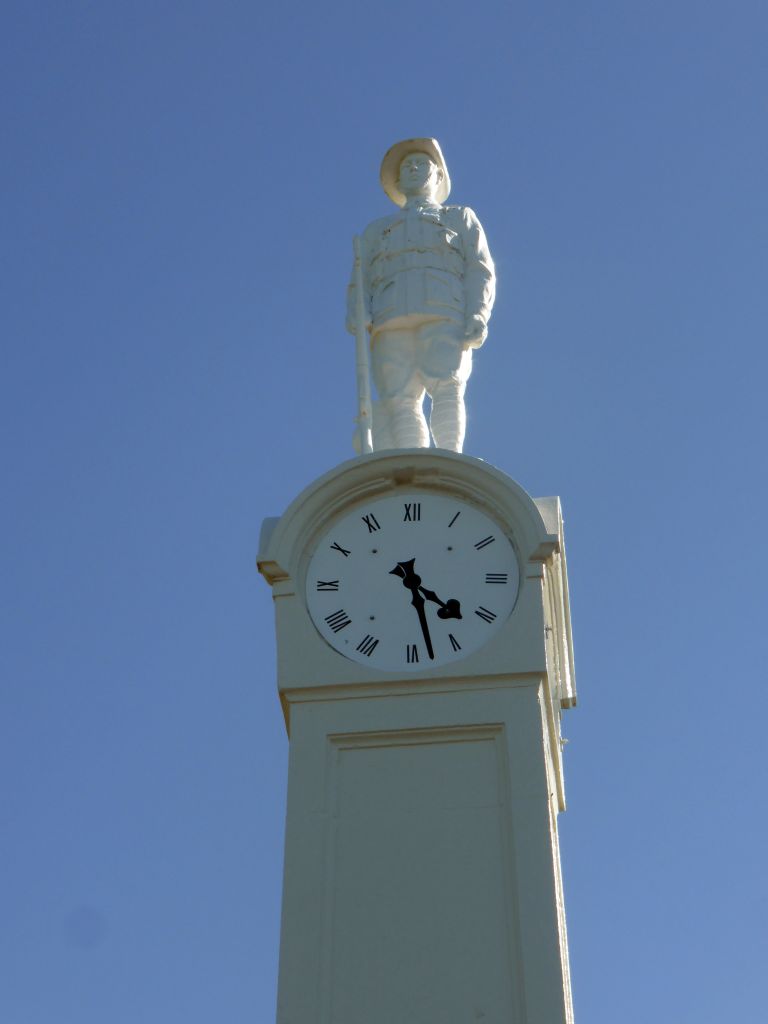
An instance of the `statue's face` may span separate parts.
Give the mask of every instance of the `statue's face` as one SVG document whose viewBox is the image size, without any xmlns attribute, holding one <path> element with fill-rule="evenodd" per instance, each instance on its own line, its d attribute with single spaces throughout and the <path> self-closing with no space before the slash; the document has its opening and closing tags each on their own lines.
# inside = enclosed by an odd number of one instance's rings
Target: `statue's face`
<svg viewBox="0 0 768 1024">
<path fill-rule="evenodd" d="M 424 153 L 412 153 L 405 157 L 400 165 L 399 186 L 404 195 L 408 197 L 420 195 L 433 195 L 442 179 L 443 172 L 431 157 Z"/>
</svg>

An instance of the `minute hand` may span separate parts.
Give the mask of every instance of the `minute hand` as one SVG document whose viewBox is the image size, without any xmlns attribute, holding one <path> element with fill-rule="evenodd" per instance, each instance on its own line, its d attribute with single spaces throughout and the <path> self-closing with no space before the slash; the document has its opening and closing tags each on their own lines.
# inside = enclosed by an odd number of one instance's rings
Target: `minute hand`
<svg viewBox="0 0 768 1024">
<path fill-rule="evenodd" d="M 421 577 L 414 571 L 415 558 L 407 561 L 398 563 L 390 573 L 401 578 L 404 587 L 410 590 L 412 595 L 411 603 L 416 610 L 430 661 L 434 659 L 434 655 L 429 628 L 424 607 L 424 598 L 420 592 Z"/>
<path fill-rule="evenodd" d="M 408 585 L 412 591 L 412 604 L 416 609 L 430 660 L 434 660 L 434 655 L 429 628 L 424 607 L 424 599 L 419 592 L 418 585 L 414 586 Z"/>
</svg>

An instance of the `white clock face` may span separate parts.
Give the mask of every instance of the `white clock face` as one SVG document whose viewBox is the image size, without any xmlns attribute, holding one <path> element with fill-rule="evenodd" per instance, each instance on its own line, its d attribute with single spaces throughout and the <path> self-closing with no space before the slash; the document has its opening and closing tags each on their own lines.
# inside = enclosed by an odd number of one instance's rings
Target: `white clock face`
<svg viewBox="0 0 768 1024">
<path fill-rule="evenodd" d="M 335 650 L 354 661 L 385 671 L 424 671 L 465 657 L 485 644 L 511 615 L 519 589 L 519 568 L 513 545 L 496 522 L 472 506 L 444 495 L 413 493 L 389 496 L 365 503 L 338 520 L 319 542 L 308 564 L 306 583 L 307 608 L 318 631 Z"/>
</svg>

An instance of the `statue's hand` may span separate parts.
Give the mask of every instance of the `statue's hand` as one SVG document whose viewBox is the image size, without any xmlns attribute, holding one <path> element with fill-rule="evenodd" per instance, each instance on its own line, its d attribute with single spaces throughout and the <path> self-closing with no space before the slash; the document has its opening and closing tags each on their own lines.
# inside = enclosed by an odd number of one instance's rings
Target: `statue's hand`
<svg viewBox="0 0 768 1024">
<path fill-rule="evenodd" d="M 487 337 L 488 331 L 485 320 L 480 315 L 473 315 L 467 318 L 465 329 L 465 347 L 476 349 L 482 346 Z"/>
<path fill-rule="evenodd" d="M 347 319 L 345 326 L 347 332 L 355 336 L 357 332 L 357 328 L 355 323 Z M 370 334 L 372 327 L 372 322 L 367 320 L 365 327 L 367 333 Z"/>
</svg>

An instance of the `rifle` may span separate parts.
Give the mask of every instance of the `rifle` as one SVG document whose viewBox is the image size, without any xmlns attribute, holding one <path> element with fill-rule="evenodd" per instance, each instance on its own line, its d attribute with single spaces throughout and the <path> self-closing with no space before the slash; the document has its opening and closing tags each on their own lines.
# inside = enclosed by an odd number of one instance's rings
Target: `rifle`
<svg viewBox="0 0 768 1024">
<path fill-rule="evenodd" d="M 364 297 L 361 249 L 359 236 L 354 236 L 353 242 L 354 254 L 354 275 L 356 298 L 355 323 L 356 351 L 356 368 L 358 403 L 358 415 L 356 419 L 359 431 L 359 454 L 367 454 L 373 452 L 372 431 L 372 409 L 370 389 L 370 374 L 367 331 L 367 318 Z"/>
</svg>

